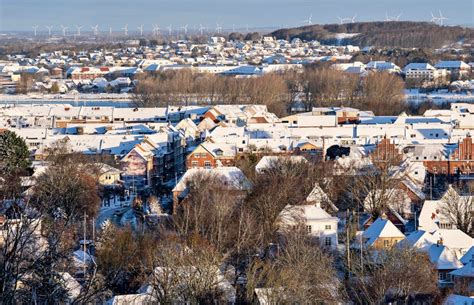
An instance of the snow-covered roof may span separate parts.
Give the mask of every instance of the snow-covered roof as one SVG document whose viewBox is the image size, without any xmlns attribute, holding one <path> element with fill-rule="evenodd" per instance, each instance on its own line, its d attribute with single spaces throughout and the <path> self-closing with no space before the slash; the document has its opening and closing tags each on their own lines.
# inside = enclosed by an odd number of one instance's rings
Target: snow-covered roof
<svg viewBox="0 0 474 305">
<path fill-rule="evenodd" d="M 471 262 L 473 258 L 474 254 L 474 246 L 473 246 L 464 254 L 460 260 L 464 265 L 465 265 Z"/>
<path fill-rule="evenodd" d="M 378 238 L 385 237 L 405 238 L 405 236 L 390 220 L 379 217 L 368 229 L 364 231 L 363 236 L 366 240 L 365 245 L 369 246 L 373 245 Z"/>
<path fill-rule="evenodd" d="M 436 265 L 436 269 L 440 270 L 444 270 L 457 269 L 463 266 L 461 262 L 457 259 L 455 254 L 449 248 L 444 245 L 438 244 L 433 244 L 428 250 L 429 259 L 432 263 Z"/>
<path fill-rule="evenodd" d="M 176 186 L 173 188 L 173 192 L 182 192 L 186 190 L 187 186 L 186 184 L 194 177 L 201 174 L 206 174 L 215 175 L 218 177 L 231 188 L 242 190 L 246 190 L 251 187 L 250 183 L 243 173 L 239 168 L 235 167 L 218 167 L 210 169 L 196 168 L 192 168 L 186 171 L 184 175 L 180 179 Z"/>
<path fill-rule="evenodd" d="M 397 246 L 402 247 L 409 247 L 418 249 L 422 251 L 428 251 L 428 249 L 432 246 L 430 245 L 436 244 L 437 240 L 435 236 L 434 236 L 430 233 L 422 230 L 418 230 L 413 232 L 406 236 L 406 238 L 398 243 Z"/>
<path fill-rule="evenodd" d="M 312 204 L 313 205 L 288 205 L 284 208 L 280 214 L 280 218 L 282 222 L 289 223 L 294 223 L 301 219 L 302 220 L 307 221 L 330 220 L 337 221 L 337 217 L 333 217 L 321 208 L 317 206 Z"/>
<path fill-rule="evenodd" d="M 307 162 L 306 158 L 302 156 L 265 156 L 260 159 L 260 160 L 255 167 L 256 172 L 261 172 L 266 169 L 270 168 L 279 162 L 290 162 L 294 163 Z"/>
</svg>

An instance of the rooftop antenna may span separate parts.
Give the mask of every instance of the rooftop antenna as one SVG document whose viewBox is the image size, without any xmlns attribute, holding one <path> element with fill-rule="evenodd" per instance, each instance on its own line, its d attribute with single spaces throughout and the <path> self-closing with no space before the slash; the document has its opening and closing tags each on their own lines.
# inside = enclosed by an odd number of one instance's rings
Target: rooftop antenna
<svg viewBox="0 0 474 305">
<path fill-rule="evenodd" d="M 98 36 L 98 25 L 94 25 L 96 26 L 91 26 L 91 30 L 92 29 L 95 36 Z"/>
<path fill-rule="evenodd" d="M 83 26 L 76 25 L 77 32 L 77 36 L 81 36 L 81 30 Z"/>
<path fill-rule="evenodd" d="M 38 25 L 33 25 L 35 26 L 32 26 L 34 33 L 35 38 L 37 35 Z"/>
<path fill-rule="evenodd" d="M 170 24 L 167 28 L 168 30 L 169 36 L 172 36 L 172 24 Z"/>
<path fill-rule="evenodd" d="M 46 27 L 48 31 L 48 35 L 51 36 L 51 32 L 53 28 L 53 26 L 46 26 Z"/>
<path fill-rule="evenodd" d="M 128 24 L 124 24 L 126 25 L 122 28 L 124 31 L 124 36 L 128 36 Z"/>
<path fill-rule="evenodd" d="M 310 14 L 309 18 L 305 20 L 303 20 L 303 23 L 307 25 L 312 25 L 312 14 Z"/>
<path fill-rule="evenodd" d="M 137 28 L 140 32 L 140 36 L 143 36 L 143 29 L 144 25 L 143 24 L 138 27 Z"/>
<path fill-rule="evenodd" d="M 69 27 L 67 27 L 63 25 L 61 25 L 62 32 L 64 37 L 66 36 L 66 32 L 68 28 Z"/>
</svg>

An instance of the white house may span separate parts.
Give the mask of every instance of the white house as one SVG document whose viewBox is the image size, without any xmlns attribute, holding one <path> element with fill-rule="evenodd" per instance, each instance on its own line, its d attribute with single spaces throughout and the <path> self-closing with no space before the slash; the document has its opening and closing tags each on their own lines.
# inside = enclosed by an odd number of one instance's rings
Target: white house
<svg viewBox="0 0 474 305">
<path fill-rule="evenodd" d="M 299 205 L 297 206 L 287 205 L 282 211 L 279 216 L 280 228 L 283 231 L 289 228 L 293 228 L 299 225 L 304 225 L 306 230 L 309 235 L 317 240 L 323 246 L 329 247 L 333 250 L 335 250 L 338 244 L 337 231 L 338 219 L 337 217 L 333 217 L 321 208 L 315 205 Z"/>
</svg>

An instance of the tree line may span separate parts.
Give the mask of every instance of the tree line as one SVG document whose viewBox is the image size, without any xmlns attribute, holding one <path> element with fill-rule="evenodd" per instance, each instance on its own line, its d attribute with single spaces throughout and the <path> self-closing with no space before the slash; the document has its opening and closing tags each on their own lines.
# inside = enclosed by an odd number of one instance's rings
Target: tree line
<svg viewBox="0 0 474 305">
<path fill-rule="evenodd" d="M 311 111 L 312 107 L 337 106 L 354 107 L 359 109 L 372 111 L 377 115 L 397 115 L 401 112 L 407 110 L 403 94 L 404 84 L 401 78 L 395 75 L 386 73 L 371 73 L 366 77 L 346 73 L 327 67 L 306 67 L 303 72 L 289 71 L 279 74 L 273 73 L 265 74 L 260 77 L 238 78 L 198 73 L 188 69 L 162 72 L 150 75 L 143 75 L 139 77 L 133 100 L 134 105 L 138 107 L 154 107 L 172 105 L 207 104 L 260 104 L 267 105 L 269 110 L 280 116 L 290 113 L 296 104 L 301 103 L 306 111 Z"/>
</svg>

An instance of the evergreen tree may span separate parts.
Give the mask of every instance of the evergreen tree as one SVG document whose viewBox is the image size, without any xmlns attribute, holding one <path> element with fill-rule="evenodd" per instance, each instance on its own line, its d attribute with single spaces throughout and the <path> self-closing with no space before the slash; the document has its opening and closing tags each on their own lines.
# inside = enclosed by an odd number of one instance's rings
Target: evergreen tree
<svg viewBox="0 0 474 305">
<path fill-rule="evenodd" d="M 6 131 L 0 134 L 0 172 L 7 174 L 18 171 L 25 170 L 31 165 L 29 158 L 30 154 L 27 146 L 24 140 L 15 133 L 10 131 Z"/>
</svg>

